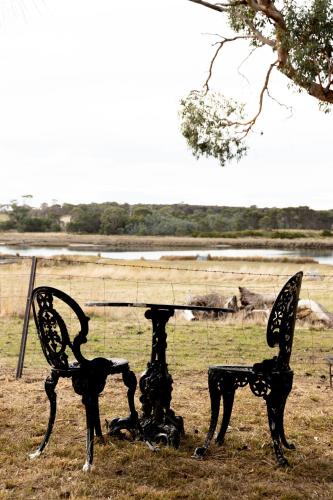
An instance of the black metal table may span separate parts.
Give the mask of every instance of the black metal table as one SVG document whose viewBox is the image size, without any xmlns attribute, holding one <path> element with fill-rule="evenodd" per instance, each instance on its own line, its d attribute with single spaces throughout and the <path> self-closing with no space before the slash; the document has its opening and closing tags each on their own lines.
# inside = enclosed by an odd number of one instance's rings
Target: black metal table
<svg viewBox="0 0 333 500">
<path fill-rule="evenodd" d="M 178 448 L 181 436 L 184 435 L 184 429 L 183 418 L 175 414 L 171 407 L 173 378 L 168 371 L 168 366 L 166 361 L 167 339 L 166 323 L 174 314 L 175 310 L 186 310 L 221 313 L 229 313 L 235 310 L 227 308 L 170 304 L 159 304 L 151 303 L 129 302 L 93 301 L 85 303 L 87 306 L 106 307 L 133 307 L 146 308 L 145 317 L 152 321 L 152 344 L 151 357 L 146 369 L 140 379 L 139 385 L 141 393 L 140 400 L 142 407 L 142 413 L 139 419 L 138 431 L 142 439 L 149 444 L 162 442 Z M 117 418 L 113 422 L 113 428 L 117 429 Z"/>
</svg>

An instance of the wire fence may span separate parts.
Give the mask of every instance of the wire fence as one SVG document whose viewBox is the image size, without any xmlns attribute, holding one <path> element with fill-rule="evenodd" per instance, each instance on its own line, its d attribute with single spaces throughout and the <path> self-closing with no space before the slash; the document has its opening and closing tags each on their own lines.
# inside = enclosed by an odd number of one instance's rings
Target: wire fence
<svg viewBox="0 0 333 500">
<path fill-rule="evenodd" d="M 195 262 L 184 265 L 146 261 L 127 262 L 61 258 L 39 258 L 34 286 L 47 285 L 61 289 L 73 297 L 91 318 L 89 338 L 84 350 L 85 356 L 127 357 L 135 370 L 144 370 L 150 355 L 151 345 L 151 326 L 144 316 L 145 308 L 115 308 L 87 307 L 86 303 L 92 301 L 117 301 L 183 304 L 192 296 L 215 293 L 225 297 L 235 296 L 239 301 L 239 286 L 247 286 L 252 292 L 277 294 L 286 280 L 296 271 L 295 264 L 283 266 L 283 273 L 265 272 L 255 269 L 250 271 L 242 264 L 234 263 L 227 266 L 222 262 Z M 205 318 L 195 321 L 187 321 L 183 313 L 177 313 L 168 323 L 168 362 L 173 370 L 201 370 L 214 363 L 253 363 L 273 356 L 265 341 L 265 326 L 268 318 L 263 314 L 249 316 L 244 309 L 240 312 L 217 319 Z M 21 258 L 3 264 L 0 269 L 0 360 L 2 366 L 15 369 L 19 355 L 31 268 L 31 258 Z M 297 323 L 293 352 L 293 364 L 300 373 L 326 375 L 325 356 L 333 352 L 333 328 L 320 322 L 311 323 L 304 320 Z M 304 274 L 301 298 L 321 304 L 329 311 L 333 311 L 333 274 L 321 274 L 307 269 Z M 29 325 L 24 366 L 25 373 L 45 366 L 32 320 Z M 70 314 L 64 318 L 75 330 L 74 319 Z"/>
</svg>

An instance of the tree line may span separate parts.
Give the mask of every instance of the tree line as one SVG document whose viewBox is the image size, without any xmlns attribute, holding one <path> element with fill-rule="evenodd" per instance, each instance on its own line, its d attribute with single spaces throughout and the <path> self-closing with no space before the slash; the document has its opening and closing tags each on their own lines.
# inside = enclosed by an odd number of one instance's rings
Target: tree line
<svg viewBox="0 0 333 500">
<path fill-rule="evenodd" d="M 145 204 L 119 204 L 115 202 L 72 205 L 72 204 L 43 204 L 38 208 L 31 207 L 26 203 L 21 204 L 14 202 L 1 208 L 0 229 L 4 231 L 13 230 L 21 232 L 43 232 L 66 231 L 71 233 L 92 234 L 162 235 L 187 236 L 208 236 L 212 237 L 232 236 L 232 232 L 242 232 L 249 235 L 266 235 L 267 231 L 275 231 L 274 236 L 283 237 L 281 231 L 293 229 L 293 233 L 288 233 L 289 237 L 305 236 L 301 233 L 297 235 L 297 230 L 321 230 L 329 236 L 333 226 L 333 210 L 314 210 L 306 206 L 281 208 L 236 207 L 191 205 L 182 203 L 169 205 Z"/>
</svg>

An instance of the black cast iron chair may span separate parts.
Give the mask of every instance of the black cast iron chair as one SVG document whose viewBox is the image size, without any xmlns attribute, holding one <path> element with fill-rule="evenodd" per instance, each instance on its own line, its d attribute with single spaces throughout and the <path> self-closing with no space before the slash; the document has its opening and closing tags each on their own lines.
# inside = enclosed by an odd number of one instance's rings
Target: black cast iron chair
<svg viewBox="0 0 333 500">
<path fill-rule="evenodd" d="M 223 416 L 220 430 L 215 441 L 222 445 L 231 416 L 235 392 L 237 388 L 248 385 L 255 396 L 262 397 L 266 402 L 269 426 L 277 460 L 280 465 L 287 465 L 288 463 L 283 453 L 282 444 L 289 449 L 295 449 L 294 445 L 286 440 L 283 423 L 285 404 L 292 387 L 293 379 L 293 372 L 290 368 L 289 363 L 291 354 L 297 307 L 303 273 L 298 271 L 284 286 L 275 301 L 269 317 L 267 328 L 267 342 L 270 347 L 279 346 L 279 354 L 271 359 L 249 366 L 219 365 L 210 366 L 208 372 L 208 378 L 211 407 L 211 418 L 210 425 L 204 445 L 196 449 L 193 458 L 203 458 L 207 451 L 217 425 L 220 407 L 221 396 L 223 401 Z"/>
<path fill-rule="evenodd" d="M 55 389 L 60 377 L 71 378 L 74 391 L 82 397 L 82 402 L 85 407 L 87 424 L 86 461 L 83 467 L 83 471 L 90 471 L 93 460 L 93 447 L 94 435 L 101 438 L 102 434 L 100 421 L 98 396 L 104 389 L 108 375 L 121 374 L 125 385 L 128 389 L 127 395 L 130 412 L 129 418 L 115 419 L 113 423 L 117 430 L 124 428 L 131 429 L 135 428 L 138 417 L 134 404 L 134 396 L 137 383 L 135 375 L 130 369 L 127 359 L 108 359 L 100 357 L 90 360 L 85 359 L 81 352 L 81 345 L 87 342 L 89 318 L 85 315 L 80 306 L 69 296 L 58 289 L 46 286 L 41 286 L 32 291 L 32 303 L 33 313 L 38 335 L 44 355 L 51 366 L 51 372 L 45 381 L 45 390 L 50 403 L 50 412 L 48 426 L 44 437 L 36 452 L 31 454 L 29 458 L 34 458 L 40 455 L 47 444 L 51 434 L 56 415 L 56 394 Z M 72 342 L 65 322 L 60 314 L 67 307 L 74 313 L 73 320 L 79 330 Z M 75 358 L 71 363 L 70 357 Z"/>
</svg>

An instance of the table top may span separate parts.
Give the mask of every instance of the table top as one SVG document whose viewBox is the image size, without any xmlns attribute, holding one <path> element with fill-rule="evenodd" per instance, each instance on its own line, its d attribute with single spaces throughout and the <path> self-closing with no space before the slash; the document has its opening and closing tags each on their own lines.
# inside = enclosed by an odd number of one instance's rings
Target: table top
<svg viewBox="0 0 333 500">
<path fill-rule="evenodd" d="M 212 312 L 221 312 L 230 313 L 235 312 L 234 309 L 229 308 L 217 307 L 200 306 L 179 304 L 161 304 L 153 303 L 131 302 L 124 302 L 102 301 L 92 301 L 85 303 L 86 306 L 97 307 L 138 307 L 154 309 L 182 310 L 192 310 Z"/>
</svg>

